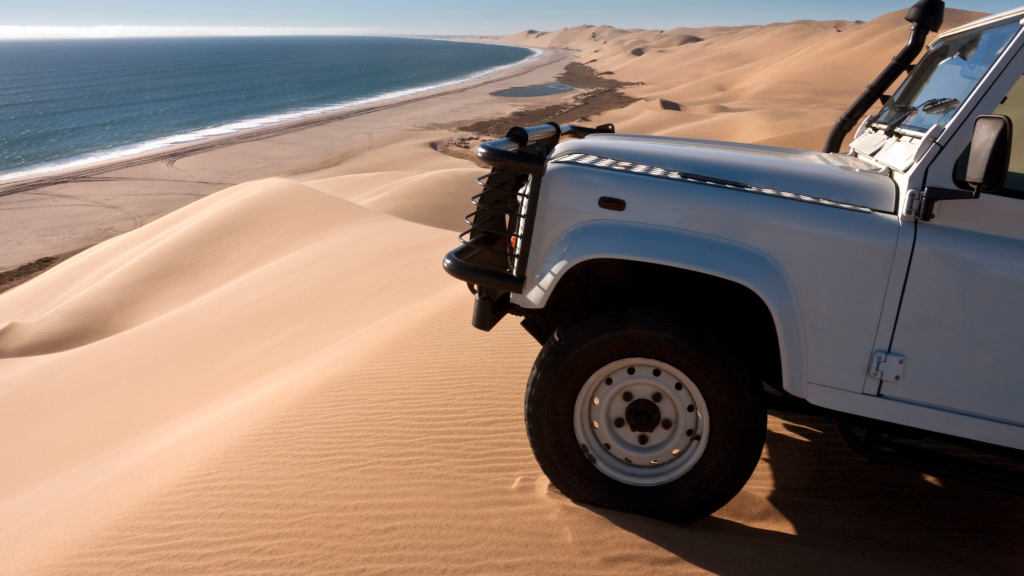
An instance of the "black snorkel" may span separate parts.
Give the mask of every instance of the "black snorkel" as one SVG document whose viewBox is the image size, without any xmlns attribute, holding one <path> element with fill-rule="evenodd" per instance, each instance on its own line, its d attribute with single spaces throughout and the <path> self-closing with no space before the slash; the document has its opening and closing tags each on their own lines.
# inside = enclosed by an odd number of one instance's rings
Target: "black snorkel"
<svg viewBox="0 0 1024 576">
<path fill-rule="evenodd" d="M 924 47 L 929 32 L 937 32 L 944 21 L 944 9 L 945 5 L 943 0 L 921 0 L 910 9 L 905 19 L 912 23 L 910 39 L 905 47 L 842 115 L 838 119 L 827 137 L 823 152 L 828 153 L 839 152 L 845 137 L 857 124 L 864 115 L 883 95 L 901 74 L 910 70 L 914 61 L 919 55 Z"/>
</svg>

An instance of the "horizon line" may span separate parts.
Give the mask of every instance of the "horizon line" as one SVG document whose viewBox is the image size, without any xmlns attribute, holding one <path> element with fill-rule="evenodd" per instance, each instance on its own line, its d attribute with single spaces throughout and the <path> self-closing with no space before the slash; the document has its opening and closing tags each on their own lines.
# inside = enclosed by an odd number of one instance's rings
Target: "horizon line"
<svg viewBox="0 0 1024 576">
<path fill-rule="evenodd" d="M 275 27 L 249 26 L 147 26 L 125 25 L 65 26 L 7 26 L 0 26 L 0 40 L 92 39 L 141 38 L 253 36 L 341 36 L 364 35 L 413 35 L 409 32 L 385 28 L 359 27 Z"/>
</svg>

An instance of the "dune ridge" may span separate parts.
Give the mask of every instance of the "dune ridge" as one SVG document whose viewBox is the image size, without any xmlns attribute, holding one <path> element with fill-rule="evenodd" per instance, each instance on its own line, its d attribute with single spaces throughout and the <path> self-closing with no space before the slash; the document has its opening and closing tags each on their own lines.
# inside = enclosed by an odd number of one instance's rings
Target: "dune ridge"
<svg viewBox="0 0 1024 576">
<path fill-rule="evenodd" d="M 620 132 L 735 141 L 819 150 L 836 118 L 906 43 L 909 28 L 902 9 L 867 22 L 833 21 L 799 21 L 758 26 L 679 28 L 658 31 L 617 29 L 609 26 L 582 26 L 550 32 L 521 32 L 492 41 L 544 48 L 562 48 L 578 51 L 576 59 L 620 81 L 643 83 L 625 91 L 643 102 L 603 115 L 601 120 L 613 122 Z M 947 8 L 944 29 L 950 29 L 981 17 L 986 14 Z M 659 106 L 660 99 L 677 104 L 679 108 Z"/>
<path fill-rule="evenodd" d="M 552 489 L 532 458 L 521 417 L 523 385 L 539 346 L 509 317 L 487 335 L 469 326 L 472 298 L 465 286 L 443 274 L 439 259 L 454 245 L 482 169 L 438 151 L 465 121 L 369 131 L 334 160 L 318 157 L 316 168 L 234 185 L 74 256 L 38 277 L 0 295 L 0 527 L 0 574 L 625 574 L 945 574 L 1022 572 L 1021 499 L 868 462 L 845 448 L 825 420 L 772 414 L 762 461 L 741 494 L 714 516 L 690 526 L 677 526 L 574 504 Z M 576 51 L 575 60 L 635 85 L 624 89 L 641 101 L 589 119 L 589 123 L 615 122 L 620 131 L 752 141 L 817 148 L 830 122 L 907 38 L 901 12 L 866 23 L 806 21 L 765 26 L 647 31 L 586 26 L 548 33 L 528 31 L 501 41 Z M 175 168 L 216 180 L 220 157 L 183 159 Z M 470 114 L 521 107 L 478 95 L 457 105 Z M 302 138 L 328 139 L 329 132 L 292 133 L 277 149 L 298 149 Z M 948 27 L 975 17 L 950 9 Z M 845 57 L 859 64 L 836 71 Z"/>
</svg>

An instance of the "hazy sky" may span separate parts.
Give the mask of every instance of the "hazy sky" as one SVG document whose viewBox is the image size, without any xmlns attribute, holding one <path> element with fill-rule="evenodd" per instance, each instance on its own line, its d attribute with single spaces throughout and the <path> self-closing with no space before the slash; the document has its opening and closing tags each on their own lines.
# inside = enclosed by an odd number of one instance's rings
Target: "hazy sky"
<svg viewBox="0 0 1024 576">
<path fill-rule="evenodd" d="M 104 25 L 163 26 L 318 27 L 350 31 L 446 34 L 484 34 L 507 33 L 529 28 L 549 30 L 586 23 L 655 29 L 689 26 L 755 24 L 806 19 L 824 20 L 829 19 L 868 20 L 885 13 L 908 8 L 915 0 L 579 0 L 573 1 L 555 0 L 361 0 L 116 0 L 0 0 L 0 26 L 93 26 Z M 947 0 L 947 7 L 997 13 L 1023 5 L 1024 0 Z"/>
</svg>

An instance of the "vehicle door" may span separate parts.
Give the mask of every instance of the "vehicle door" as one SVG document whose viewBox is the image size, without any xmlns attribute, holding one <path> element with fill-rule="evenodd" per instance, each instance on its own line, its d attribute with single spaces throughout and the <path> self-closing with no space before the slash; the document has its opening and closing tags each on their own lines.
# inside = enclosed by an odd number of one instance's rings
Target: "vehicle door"
<svg viewBox="0 0 1024 576">
<path fill-rule="evenodd" d="M 1012 60 L 961 124 L 927 172 L 926 188 L 971 190 L 964 180 L 975 118 L 981 114 L 1009 115 L 1015 126 L 1009 182 L 999 193 L 982 193 L 978 199 L 945 200 L 936 203 L 933 220 L 918 220 L 913 251 L 890 351 L 906 358 L 901 379 L 884 381 L 879 392 L 883 396 L 991 420 L 1024 425 L 1024 78 L 1024 54 L 1010 52 L 1019 46 L 1019 38 L 1008 47 L 1004 57 Z"/>
</svg>

